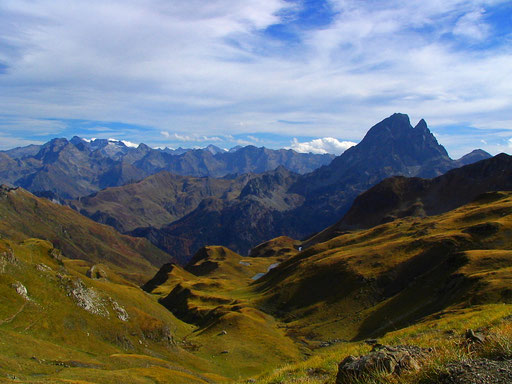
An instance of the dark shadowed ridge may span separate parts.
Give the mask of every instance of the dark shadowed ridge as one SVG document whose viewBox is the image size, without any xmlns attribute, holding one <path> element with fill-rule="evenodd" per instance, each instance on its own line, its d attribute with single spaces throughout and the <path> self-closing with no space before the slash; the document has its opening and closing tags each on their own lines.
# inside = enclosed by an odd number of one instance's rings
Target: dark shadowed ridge
<svg viewBox="0 0 512 384">
<path fill-rule="evenodd" d="M 400 218 L 411 216 L 422 217 L 440 214 L 457 208 L 472 201 L 480 195 L 487 192 L 512 190 L 512 157 L 503 153 L 494 157 L 451 170 L 445 174 L 432 179 L 416 178 L 410 178 L 399 176 L 386 179 L 356 198 L 352 207 L 340 221 L 307 242 L 310 244 L 327 240 L 348 230 L 368 228 Z"/>
</svg>

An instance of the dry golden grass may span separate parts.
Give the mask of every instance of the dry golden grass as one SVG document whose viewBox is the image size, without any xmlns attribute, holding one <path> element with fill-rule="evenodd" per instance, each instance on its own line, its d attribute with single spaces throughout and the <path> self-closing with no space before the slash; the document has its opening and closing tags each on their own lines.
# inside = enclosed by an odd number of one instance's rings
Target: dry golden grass
<svg viewBox="0 0 512 384">
<path fill-rule="evenodd" d="M 296 242 L 280 238 L 262 245 L 259 250 L 265 257 L 243 257 L 222 247 L 208 247 L 206 257 L 197 261 L 195 275 L 177 266 L 170 271 L 165 282 L 148 294 L 126 279 L 127 274 L 134 273 L 133 266 L 121 271 L 106 262 L 107 279 L 89 279 L 84 275 L 91 265 L 90 261 L 64 259 L 60 262 L 51 256 L 53 245 L 47 241 L 26 238 L 0 239 L 0 253 L 13 250 L 18 262 L 0 264 L 0 295 L 3 299 L 0 309 L 0 377 L 15 375 L 26 382 L 65 381 L 119 382 L 123 376 L 125 382 L 217 382 L 255 378 L 261 383 L 333 383 L 338 363 L 346 356 L 367 353 L 371 348 L 361 341 L 368 337 L 378 337 L 385 345 L 410 344 L 435 348 L 435 353 L 419 374 L 400 377 L 375 378 L 385 383 L 415 384 L 432 382 L 447 362 L 474 356 L 511 357 L 511 287 L 512 271 L 512 193 L 503 193 L 500 198 L 474 203 L 437 217 L 398 220 L 369 230 L 346 234 L 298 252 Z M 78 307 L 68 295 L 65 281 L 79 278 L 103 298 L 108 316 L 94 315 Z M 481 349 L 466 349 L 460 338 L 466 328 L 481 329 L 492 335 Z M 128 323 L 118 319 L 109 298 L 124 308 L 130 316 Z M 11 286 L 18 281 L 27 287 L 30 301 L 25 301 Z M 257 281 L 251 280 L 255 274 L 266 272 L 270 264 L 282 263 Z M 56 362 L 80 362 L 79 367 L 66 367 Z M 51 270 L 37 269 L 39 264 L 46 264 Z M 336 340 L 330 347 L 321 347 L 329 340 Z"/>
</svg>

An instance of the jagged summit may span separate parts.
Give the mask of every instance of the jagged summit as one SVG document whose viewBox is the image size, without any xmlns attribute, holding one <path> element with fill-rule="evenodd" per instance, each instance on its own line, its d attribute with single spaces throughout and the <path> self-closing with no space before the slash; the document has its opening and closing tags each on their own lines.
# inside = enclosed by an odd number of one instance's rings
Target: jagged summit
<svg viewBox="0 0 512 384">
<path fill-rule="evenodd" d="M 347 150 L 347 155 L 367 157 L 371 164 L 372 159 L 379 162 L 383 161 L 391 165 L 396 165 L 400 162 L 407 167 L 418 165 L 426 161 L 438 158 L 449 161 L 449 157 L 444 147 L 439 144 L 423 119 L 414 127 L 412 126 L 408 115 L 404 114 L 395 113 L 372 127 L 365 136 L 362 141 L 351 150 Z"/>
<path fill-rule="evenodd" d="M 352 186 L 358 185 L 362 191 L 375 184 L 384 178 L 397 175 L 431 177 L 438 176 L 457 165 L 449 157 L 444 147 L 439 144 L 428 128 L 426 122 L 422 119 L 414 128 L 410 123 L 409 117 L 405 114 L 395 113 L 372 127 L 359 144 L 348 149 L 341 155 L 333 160 L 330 165 L 318 169 L 299 182 L 295 189 L 309 195 L 318 193 L 318 190 L 332 189 L 345 190 L 348 184 Z"/>
</svg>

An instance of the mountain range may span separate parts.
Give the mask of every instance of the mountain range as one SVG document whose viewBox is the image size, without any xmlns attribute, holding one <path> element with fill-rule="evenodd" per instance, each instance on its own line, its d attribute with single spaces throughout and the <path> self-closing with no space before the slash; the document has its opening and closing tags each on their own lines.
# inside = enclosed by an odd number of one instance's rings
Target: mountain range
<svg viewBox="0 0 512 384">
<path fill-rule="evenodd" d="M 412 177 L 436 177 L 454 168 L 491 157 L 486 151 L 476 150 L 458 160 L 451 160 L 443 146 L 439 144 L 422 119 L 414 128 L 406 114 L 394 114 L 371 128 L 361 142 L 334 159 L 331 163 L 303 175 L 294 173 L 282 166 L 259 175 L 249 175 L 232 179 L 230 193 L 219 190 L 214 193 L 207 186 L 189 196 L 193 204 L 176 201 L 175 187 L 169 188 L 166 180 L 172 176 L 154 177 L 136 184 L 107 189 L 95 195 L 69 203 L 84 214 L 101 222 L 109 224 L 134 236 L 143 236 L 184 263 L 202 246 L 210 244 L 224 245 L 242 254 L 247 254 L 251 248 L 268 239 L 282 235 L 301 239 L 321 230 L 334 223 L 347 212 L 356 197 L 385 178 L 397 175 Z M 155 214 L 153 210 L 146 211 L 145 207 L 160 199 L 163 194 L 169 203 L 159 204 L 161 208 L 165 204 L 180 214 Z M 145 191 L 135 194 L 135 189 Z M 136 216 L 137 222 L 129 218 Z M 136 223 L 144 224 L 135 228 Z M 190 184 L 197 183 L 191 179 Z"/>
<path fill-rule="evenodd" d="M 86 140 L 75 136 L 70 140 L 62 138 L 54 139 L 43 145 L 32 145 L 0 152 L 0 183 L 22 187 L 38 195 L 59 200 L 86 196 L 105 188 L 134 182 L 161 171 L 167 171 L 180 175 L 199 177 L 221 177 L 252 172 L 259 173 L 274 169 L 282 165 L 295 172 L 305 173 L 330 162 L 334 156 L 302 153 L 284 149 L 274 150 L 252 146 L 236 147 L 228 152 L 212 145 L 202 149 L 154 149 L 144 144 L 127 146 L 125 142 L 109 139 Z"/>
<path fill-rule="evenodd" d="M 67 202 L 75 209 L 36 196 L 20 187 L 0 186 L 0 341 L 0 378 L 20 382 L 143 383 L 147 382 L 198 383 L 327 383 L 335 380 L 339 362 L 402 353 L 400 348 L 419 353 L 396 373 L 371 372 L 379 376 L 338 382 L 349 383 L 367 382 L 417 384 L 482 382 L 482 373 L 496 380 L 506 374 L 511 360 L 512 272 L 512 157 L 502 154 L 490 158 L 480 150 L 458 161 L 451 160 L 424 126 L 411 127 L 404 115 L 394 115 L 371 129 L 360 146 L 334 160 L 331 164 L 303 176 L 281 166 L 271 171 L 219 178 L 182 176 L 163 171 L 135 183 L 111 188 Z M 325 220 L 321 215 L 329 206 L 341 213 L 329 226 L 302 240 L 283 235 L 285 231 L 302 229 L 301 216 Z M 162 237 L 168 247 L 188 249 L 190 256 L 177 252 L 165 253 L 143 238 L 120 234 L 112 226 L 125 231 L 151 230 L 154 236 L 170 234 L 175 237 Z M 282 232 L 242 254 L 212 242 L 219 237 L 233 244 L 248 244 L 275 231 Z M 480 378 L 476 381 L 459 381 L 451 369 L 455 366 Z M 371 187 L 353 199 L 350 209 L 337 204 L 349 204 L 349 196 L 364 185 Z M 375 145 L 381 141 L 392 149 L 379 153 Z M 110 227 L 94 221 L 79 212 L 110 222 Z"/>
</svg>

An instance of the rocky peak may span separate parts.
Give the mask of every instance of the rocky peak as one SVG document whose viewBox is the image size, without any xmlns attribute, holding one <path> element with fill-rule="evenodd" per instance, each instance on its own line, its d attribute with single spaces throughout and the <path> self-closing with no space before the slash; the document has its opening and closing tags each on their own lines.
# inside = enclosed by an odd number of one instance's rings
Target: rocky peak
<svg viewBox="0 0 512 384">
<path fill-rule="evenodd" d="M 476 149 L 458 159 L 457 161 L 460 166 L 462 166 L 473 163 L 483 160 L 493 157 L 489 153 L 481 149 Z"/>
<path fill-rule="evenodd" d="M 219 153 L 223 153 L 226 151 L 214 145 L 209 144 L 205 149 L 207 150 L 214 155 Z"/>
<path fill-rule="evenodd" d="M 37 159 L 43 161 L 43 163 L 51 163 L 55 161 L 59 158 L 59 154 L 65 147 L 69 145 L 68 139 L 62 138 L 55 138 L 50 141 L 42 146 L 40 150 L 35 157 Z"/>
<path fill-rule="evenodd" d="M 383 120 L 372 127 L 367 133 L 361 142 L 362 143 L 366 141 L 372 140 L 376 138 L 385 136 L 398 137 L 406 132 L 412 128 L 409 117 L 407 114 L 396 113 Z"/>
<path fill-rule="evenodd" d="M 297 175 L 291 172 L 283 166 L 279 166 L 273 171 L 267 172 L 250 180 L 242 190 L 240 194 L 240 199 L 250 195 L 261 197 L 271 197 L 272 192 L 282 187 L 290 186 L 292 181 L 296 181 Z"/>
<path fill-rule="evenodd" d="M 399 158 L 406 163 L 422 163 L 430 159 L 438 157 L 449 158 L 447 153 L 443 146 L 439 145 L 435 137 L 429 130 L 425 120 L 421 119 L 415 127 L 413 128 L 407 115 L 403 114 L 395 113 L 374 126 L 370 129 L 360 144 L 354 147 L 354 151 L 359 150 L 365 152 L 364 155 L 370 157 L 374 155 L 381 157 L 388 157 Z"/>
</svg>

